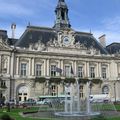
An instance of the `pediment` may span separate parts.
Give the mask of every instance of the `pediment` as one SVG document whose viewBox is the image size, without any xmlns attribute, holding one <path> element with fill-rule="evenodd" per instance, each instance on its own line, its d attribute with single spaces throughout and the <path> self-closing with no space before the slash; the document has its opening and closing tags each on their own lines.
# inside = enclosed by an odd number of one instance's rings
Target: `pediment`
<svg viewBox="0 0 120 120">
<path fill-rule="evenodd" d="M 0 50 L 11 50 L 13 49 L 6 44 L 2 42 L 0 42 Z"/>
</svg>

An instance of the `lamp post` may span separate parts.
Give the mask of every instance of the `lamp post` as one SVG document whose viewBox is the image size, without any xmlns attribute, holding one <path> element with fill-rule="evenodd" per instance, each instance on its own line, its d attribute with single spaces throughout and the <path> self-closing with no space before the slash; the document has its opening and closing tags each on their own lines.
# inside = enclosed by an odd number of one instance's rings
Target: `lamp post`
<svg viewBox="0 0 120 120">
<path fill-rule="evenodd" d="M 115 102 L 116 104 L 116 82 L 114 82 L 114 92 Z"/>
</svg>

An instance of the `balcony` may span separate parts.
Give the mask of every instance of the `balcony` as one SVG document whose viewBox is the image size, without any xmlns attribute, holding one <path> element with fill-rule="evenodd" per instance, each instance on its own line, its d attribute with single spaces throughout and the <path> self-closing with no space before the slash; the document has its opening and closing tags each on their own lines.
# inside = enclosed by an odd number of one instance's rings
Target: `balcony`
<svg viewBox="0 0 120 120">
<path fill-rule="evenodd" d="M 7 87 L 6 85 L 1 85 L 0 88 L 0 90 L 4 91 L 5 89 L 6 91 Z"/>
</svg>

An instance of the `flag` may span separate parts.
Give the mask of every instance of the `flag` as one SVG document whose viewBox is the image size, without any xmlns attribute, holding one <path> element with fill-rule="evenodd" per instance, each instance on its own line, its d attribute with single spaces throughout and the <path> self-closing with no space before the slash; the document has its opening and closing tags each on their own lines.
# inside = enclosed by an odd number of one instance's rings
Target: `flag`
<svg viewBox="0 0 120 120">
<path fill-rule="evenodd" d="M 62 73 L 62 69 L 57 67 L 56 68 L 56 72 L 61 73 Z"/>
<path fill-rule="evenodd" d="M 71 67 L 71 74 L 74 74 L 72 66 Z"/>
</svg>

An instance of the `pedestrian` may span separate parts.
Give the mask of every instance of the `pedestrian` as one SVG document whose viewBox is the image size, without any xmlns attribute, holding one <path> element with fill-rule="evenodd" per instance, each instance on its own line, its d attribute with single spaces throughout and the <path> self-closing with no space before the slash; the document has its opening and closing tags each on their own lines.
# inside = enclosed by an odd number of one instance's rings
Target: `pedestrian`
<svg viewBox="0 0 120 120">
<path fill-rule="evenodd" d="M 10 111 L 10 105 L 9 101 L 7 105 L 8 111 L 9 113 Z"/>
</svg>

